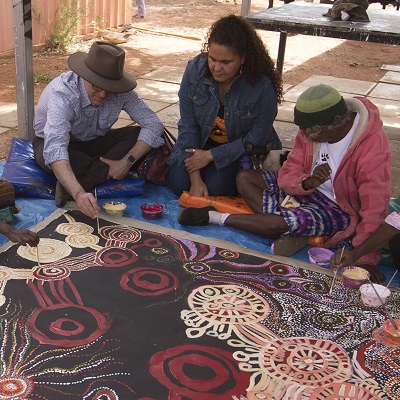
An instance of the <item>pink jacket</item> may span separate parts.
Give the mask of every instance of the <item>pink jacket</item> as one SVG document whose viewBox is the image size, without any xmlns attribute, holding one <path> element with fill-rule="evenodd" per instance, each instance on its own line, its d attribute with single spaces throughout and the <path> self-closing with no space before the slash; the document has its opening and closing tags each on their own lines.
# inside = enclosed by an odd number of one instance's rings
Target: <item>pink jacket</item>
<svg viewBox="0 0 400 400">
<path fill-rule="evenodd" d="M 355 234 L 352 242 L 354 246 L 358 246 L 383 223 L 387 215 L 391 192 L 391 166 L 392 158 L 388 138 L 384 130 L 377 107 L 367 99 L 360 97 L 346 99 L 347 106 L 352 110 L 360 113 L 360 121 L 348 150 L 344 156 L 334 179 L 333 184 L 336 200 L 341 209 L 350 216 L 349 226 L 343 231 L 336 233 L 323 247 L 332 248 L 340 241 Z M 302 188 L 302 181 L 311 176 L 310 172 L 319 148 L 320 144 L 307 139 L 302 130 L 299 130 L 292 150 L 279 172 L 278 179 L 279 186 L 287 193 L 293 195 L 305 195 L 311 193 L 314 189 L 307 191 Z M 368 264 L 377 265 L 380 259 L 380 251 L 364 255 L 358 260 L 358 264 Z"/>
</svg>

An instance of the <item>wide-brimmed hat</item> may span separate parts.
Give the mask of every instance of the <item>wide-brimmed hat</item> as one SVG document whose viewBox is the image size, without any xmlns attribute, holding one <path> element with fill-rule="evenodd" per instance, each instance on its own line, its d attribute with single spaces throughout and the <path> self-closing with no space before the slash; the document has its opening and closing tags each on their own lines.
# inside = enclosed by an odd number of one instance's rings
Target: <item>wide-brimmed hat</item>
<svg viewBox="0 0 400 400">
<path fill-rule="evenodd" d="M 112 44 L 101 42 L 94 42 L 91 47 L 88 53 L 82 52 L 78 52 L 71 55 L 68 60 L 68 64 L 71 70 L 92 84 L 110 92 L 119 93 L 127 92 L 135 88 L 137 84 L 136 80 L 129 74 L 124 72 L 125 52 L 122 48 Z"/>
<path fill-rule="evenodd" d="M 325 126 L 332 124 L 336 116 L 341 116 L 346 112 L 347 108 L 345 101 L 339 92 L 331 86 L 323 84 L 319 84 L 306 89 L 298 98 L 294 110 L 294 123 L 300 127 L 311 127 L 316 125 Z"/>
</svg>

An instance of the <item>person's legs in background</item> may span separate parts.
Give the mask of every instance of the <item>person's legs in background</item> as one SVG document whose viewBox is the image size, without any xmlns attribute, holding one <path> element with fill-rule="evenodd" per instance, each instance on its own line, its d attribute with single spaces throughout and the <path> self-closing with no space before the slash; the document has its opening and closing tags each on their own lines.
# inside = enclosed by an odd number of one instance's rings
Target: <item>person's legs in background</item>
<svg viewBox="0 0 400 400">
<path fill-rule="evenodd" d="M 146 15 L 145 4 L 145 0 L 135 0 L 137 1 L 132 0 L 132 9 L 134 9 L 135 5 L 134 3 L 136 3 L 137 7 L 137 13 L 134 13 L 133 11 L 133 18 L 144 18 Z"/>
</svg>

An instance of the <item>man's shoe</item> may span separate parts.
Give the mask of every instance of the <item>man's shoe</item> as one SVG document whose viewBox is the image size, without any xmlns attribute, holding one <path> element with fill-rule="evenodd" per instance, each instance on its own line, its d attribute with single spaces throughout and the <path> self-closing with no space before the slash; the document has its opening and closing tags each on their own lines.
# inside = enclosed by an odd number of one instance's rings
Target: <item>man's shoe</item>
<svg viewBox="0 0 400 400">
<path fill-rule="evenodd" d="M 273 244 L 273 254 L 278 255 L 287 256 L 287 257 L 291 256 L 303 248 L 308 244 L 308 236 L 285 236 L 276 240 Z"/>
<path fill-rule="evenodd" d="M 198 225 L 196 226 L 203 225 L 207 225 L 209 222 L 209 216 L 208 211 L 216 211 L 215 207 L 209 206 L 208 207 L 198 208 L 187 208 L 181 211 L 177 219 L 179 224 L 185 226 Z"/>
<path fill-rule="evenodd" d="M 71 198 L 71 196 L 67 190 L 62 186 L 60 182 L 57 181 L 55 192 L 55 202 L 56 206 L 58 206 L 63 207 Z"/>
<path fill-rule="evenodd" d="M 138 19 L 142 19 L 145 17 L 137 14 L 132 17 L 133 18 Z"/>
</svg>

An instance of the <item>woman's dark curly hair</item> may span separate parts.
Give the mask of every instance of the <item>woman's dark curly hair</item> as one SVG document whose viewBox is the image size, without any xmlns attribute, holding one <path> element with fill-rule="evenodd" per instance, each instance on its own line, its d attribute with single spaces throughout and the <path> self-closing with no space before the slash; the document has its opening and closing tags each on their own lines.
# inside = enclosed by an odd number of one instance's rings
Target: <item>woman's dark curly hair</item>
<svg viewBox="0 0 400 400">
<path fill-rule="evenodd" d="M 221 18 L 212 25 L 209 30 L 201 51 L 204 55 L 208 52 L 210 44 L 214 43 L 228 47 L 241 57 L 245 57 L 243 68 L 246 72 L 249 82 L 253 85 L 260 81 L 263 75 L 268 75 L 275 88 L 279 105 L 283 98 L 282 90 L 282 80 L 280 75 L 276 70 L 273 62 L 261 39 L 251 24 L 245 18 L 238 16 L 232 14 Z M 211 74 L 209 69 L 207 73 Z"/>
</svg>

